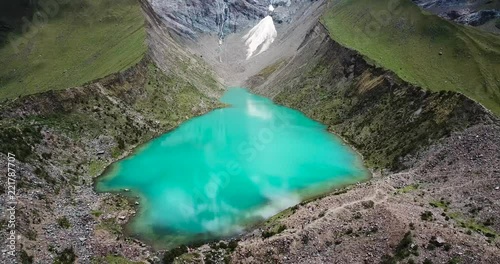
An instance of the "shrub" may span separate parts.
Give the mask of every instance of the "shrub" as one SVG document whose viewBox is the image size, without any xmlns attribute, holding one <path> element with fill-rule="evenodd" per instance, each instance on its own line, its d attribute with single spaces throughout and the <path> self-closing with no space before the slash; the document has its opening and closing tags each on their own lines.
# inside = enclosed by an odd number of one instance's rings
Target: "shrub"
<svg viewBox="0 0 500 264">
<path fill-rule="evenodd" d="M 413 243 L 413 239 L 412 235 L 410 231 L 408 231 L 404 236 L 397 246 L 395 250 L 395 257 L 400 260 L 408 257 L 411 255 L 418 255 L 418 247 L 417 245 Z"/>
<path fill-rule="evenodd" d="M 370 200 L 368 201 L 362 201 L 361 203 L 364 208 L 367 209 L 373 208 L 375 203 L 373 202 L 375 201 Z"/>
<path fill-rule="evenodd" d="M 234 251 L 238 245 L 238 241 L 234 240 L 233 240 L 229 242 L 228 247 L 230 251 Z"/>
<path fill-rule="evenodd" d="M 381 261 L 380 263 L 383 264 L 397 264 L 397 263 L 396 259 L 393 256 L 386 254 L 382 256 Z"/>
<path fill-rule="evenodd" d="M 43 153 L 41 154 L 42 158 L 47 159 L 45 160 L 51 159 L 52 155 L 51 153 Z"/>
<path fill-rule="evenodd" d="M 92 213 L 91 214 L 96 217 L 98 218 L 99 217 L 103 214 L 103 212 L 98 210 L 94 210 L 90 212 Z"/>
<path fill-rule="evenodd" d="M 58 254 L 53 263 L 56 264 L 73 264 L 75 261 L 76 260 L 76 256 L 74 252 L 72 246 L 71 248 L 67 248 L 62 251 L 62 252 Z"/>
<path fill-rule="evenodd" d="M 70 228 L 71 226 L 71 225 L 68 219 L 64 216 L 65 217 L 58 218 L 57 221 L 58 225 L 63 228 L 66 229 Z"/>
<path fill-rule="evenodd" d="M 487 219 L 484 223 L 485 226 L 490 226 L 494 224 L 494 219 L 495 218 L 491 217 Z"/>
<path fill-rule="evenodd" d="M 356 212 L 355 214 L 354 212 L 353 218 L 356 219 L 361 219 L 362 217 L 362 216 L 361 212 Z"/>
<path fill-rule="evenodd" d="M 33 263 L 33 256 L 29 256 L 25 250 L 22 250 L 20 255 L 20 259 L 22 264 L 29 264 Z"/>
<path fill-rule="evenodd" d="M 286 229 L 286 226 L 282 224 L 278 226 L 274 226 L 274 227 L 269 229 L 262 232 L 262 236 L 264 239 L 273 236 L 282 232 Z"/>
<path fill-rule="evenodd" d="M 418 256 L 418 247 L 413 242 L 412 235 L 410 231 L 408 231 L 399 243 L 394 251 L 394 255 L 389 255 L 387 254 L 382 256 L 381 263 L 384 264 L 395 264 L 404 259 L 412 255 Z M 409 259 L 407 263 L 414 263 L 413 259 Z"/>
<path fill-rule="evenodd" d="M 188 252 L 188 248 L 184 245 L 182 245 L 178 247 L 170 250 L 164 253 L 163 262 L 164 264 L 168 264 L 173 263 L 176 258 Z"/>
<path fill-rule="evenodd" d="M 452 247 L 451 244 L 447 243 L 444 244 L 444 249 L 445 251 L 449 251 L 451 248 Z"/>
<path fill-rule="evenodd" d="M 32 241 L 36 241 L 37 235 L 36 231 L 30 229 L 30 230 L 27 231 L 25 235 L 26 237 L 27 238 Z"/>
<path fill-rule="evenodd" d="M 433 220 L 433 216 L 432 212 L 428 211 L 424 211 L 426 212 L 421 213 L 421 219 L 425 221 L 431 221 Z"/>
</svg>

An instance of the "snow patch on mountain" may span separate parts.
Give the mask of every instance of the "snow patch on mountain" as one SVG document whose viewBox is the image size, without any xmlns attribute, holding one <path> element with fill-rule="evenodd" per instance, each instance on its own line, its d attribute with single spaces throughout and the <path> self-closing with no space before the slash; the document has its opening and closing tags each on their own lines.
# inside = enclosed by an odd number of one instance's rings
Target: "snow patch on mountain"
<svg viewBox="0 0 500 264">
<path fill-rule="evenodd" d="M 274 22 L 272 17 L 268 15 L 263 19 L 246 34 L 243 38 L 247 47 L 247 61 L 260 47 L 260 51 L 255 55 L 257 55 L 267 50 L 277 37 L 277 32 L 275 27 Z"/>
</svg>

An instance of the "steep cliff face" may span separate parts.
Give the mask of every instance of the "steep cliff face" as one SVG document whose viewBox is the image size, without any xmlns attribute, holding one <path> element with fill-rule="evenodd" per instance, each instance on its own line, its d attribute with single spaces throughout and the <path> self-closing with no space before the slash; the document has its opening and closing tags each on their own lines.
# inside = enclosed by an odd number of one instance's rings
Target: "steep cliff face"
<svg viewBox="0 0 500 264">
<path fill-rule="evenodd" d="M 198 56 L 191 52 L 179 41 L 175 39 L 175 34 L 172 34 L 172 28 L 168 27 L 156 12 L 147 0 L 140 0 L 147 22 L 148 43 L 150 56 L 156 65 L 165 72 L 187 80 L 205 94 L 211 97 L 216 97 L 220 96 L 224 88 L 218 76 L 216 76 L 211 68 Z"/>
<path fill-rule="evenodd" d="M 300 0 L 280 0 L 260 1 L 246 0 L 242 1 L 234 0 L 212 0 L 208 1 L 198 0 L 181 1 L 173 0 L 151 0 L 151 4 L 155 11 L 162 19 L 168 27 L 178 34 L 183 36 L 196 37 L 203 33 L 209 33 L 216 34 L 222 38 L 229 34 L 239 32 L 253 25 L 257 19 L 258 20 L 269 14 L 279 23 L 289 22 L 297 11 L 310 1 Z M 269 12 L 269 4 L 274 6 L 273 13 Z"/>
<path fill-rule="evenodd" d="M 316 22 L 319 18 L 326 5 L 324 0 L 312 1 L 298 0 L 280 1 L 170 1 L 152 1 L 150 17 L 156 17 L 159 25 L 164 28 L 172 38 L 166 38 L 162 36 L 154 37 L 152 43 L 159 43 L 152 48 L 158 64 L 172 65 L 175 61 L 163 62 L 157 51 L 163 44 L 165 52 L 180 44 L 183 51 L 195 54 L 196 59 L 207 63 L 217 74 L 222 85 L 230 87 L 243 85 L 246 79 L 254 75 L 267 66 L 275 63 L 285 57 L 292 56 L 307 32 Z M 243 37 L 267 15 L 273 16 L 272 23 L 276 30 L 277 34 L 273 44 L 264 53 L 248 58 L 247 54 L 248 48 Z M 272 2 L 274 10 L 270 13 L 269 6 Z M 175 39 L 174 44 L 168 39 Z"/>
</svg>

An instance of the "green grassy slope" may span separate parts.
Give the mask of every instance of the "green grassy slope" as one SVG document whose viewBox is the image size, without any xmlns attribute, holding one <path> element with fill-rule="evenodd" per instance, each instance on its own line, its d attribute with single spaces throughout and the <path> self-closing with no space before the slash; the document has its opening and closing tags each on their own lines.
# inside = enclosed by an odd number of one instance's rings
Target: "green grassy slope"
<svg viewBox="0 0 500 264">
<path fill-rule="evenodd" d="M 135 0 L 72 0 L 59 7 L 56 12 L 45 13 L 48 19 L 46 24 L 39 24 L 31 28 L 29 32 L 11 38 L 11 42 L 0 49 L 0 98 L 10 98 L 55 89 L 62 89 L 79 85 L 115 72 L 123 70 L 137 63 L 146 51 L 144 21 L 139 3 Z M 13 48 L 12 43 L 20 43 L 17 50 Z"/>
<path fill-rule="evenodd" d="M 473 28 L 451 23 L 421 10 L 409 0 L 335 0 L 321 20 L 334 40 L 348 47 L 355 49 L 378 64 L 393 71 L 405 80 L 434 91 L 445 90 L 458 91 L 479 102 L 498 115 L 500 111 L 500 37 L 492 34 L 479 31 Z"/>
</svg>

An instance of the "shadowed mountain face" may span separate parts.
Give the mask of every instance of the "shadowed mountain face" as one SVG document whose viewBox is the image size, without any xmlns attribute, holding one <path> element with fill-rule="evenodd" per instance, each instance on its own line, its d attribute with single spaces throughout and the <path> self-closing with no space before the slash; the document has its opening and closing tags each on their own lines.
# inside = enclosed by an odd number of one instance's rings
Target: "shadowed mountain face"
<svg viewBox="0 0 500 264">
<path fill-rule="evenodd" d="M 476 1 L 460 0 L 413 0 L 416 4 L 425 9 L 444 18 L 459 23 L 479 27 L 485 30 L 500 33 L 500 0 L 480 0 Z"/>
<path fill-rule="evenodd" d="M 7 36 L 11 32 L 21 32 L 22 28 L 23 17 L 28 18 L 32 17 L 35 11 L 36 1 L 32 0 L 5 0 L 0 2 L 0 46 L 5 44 Z"/>
</svg>

